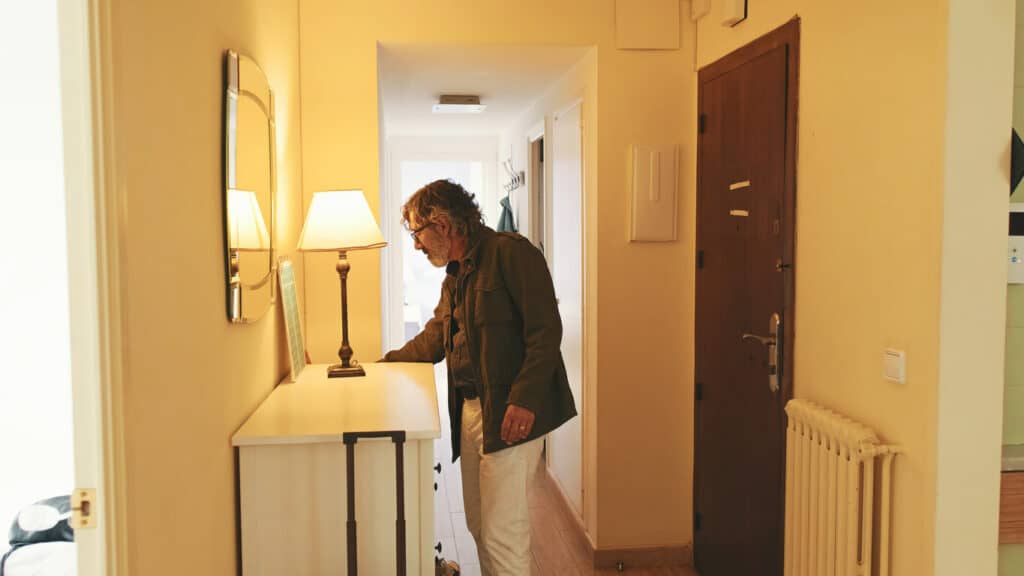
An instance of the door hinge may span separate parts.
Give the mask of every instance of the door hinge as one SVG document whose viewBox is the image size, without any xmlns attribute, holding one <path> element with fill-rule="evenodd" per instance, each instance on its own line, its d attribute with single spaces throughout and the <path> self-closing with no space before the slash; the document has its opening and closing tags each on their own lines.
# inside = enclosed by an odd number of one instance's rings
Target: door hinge
<svg viewBox="0 0 1024 576">
<path fill-rule="evenodd" d="M 71 496 L 72 526 L 73 530 L 84 529 L 91 529 L 96 527 L 97 516 L 96 501 L 96 489 L 75 489 Z"/>
<path fill-rule="evenodd" d="M 701 514 L 699 513 L 695 513 L 694 520 L 694 530 L 697 531 L 701 530 L 702 518 Z"/>
<path fill-rule="evenodd" d="M 704 267 L 704 251 L 702 250 L 698 250 L 697 255 L 696 261 L 698 270 L 699 269 L 703 269 Z"/>
<path fill-rule="evenodd" d="M 698 400 L 699 401 L 703 399 L 703 384 L 699 382 L 697 383 L 696 384 L 695 394 L 696 400 Z"/>
<path fill-rule="evenodd" d="M 699 114 L 698 119 L 698 130 L 699 134 L 703 134 L 706 130 L 707 116 L 706 114 Z"/>
</svg>

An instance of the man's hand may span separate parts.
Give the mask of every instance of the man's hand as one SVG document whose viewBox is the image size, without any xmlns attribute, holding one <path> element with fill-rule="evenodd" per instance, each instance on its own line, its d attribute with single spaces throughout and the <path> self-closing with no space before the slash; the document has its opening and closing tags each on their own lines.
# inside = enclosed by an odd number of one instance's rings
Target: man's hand
<svg viewBox="0 0 1024 576">
<path fill-rule="evenodd" d="M 509 404 L 504 417 L 501 430 L 501 438 L 507 444 L 512 444 L 521 441 L 529 435 L 532 429 L 535 416 L 533 412 L 525 408 L 513 404 Z"/>
</svg>

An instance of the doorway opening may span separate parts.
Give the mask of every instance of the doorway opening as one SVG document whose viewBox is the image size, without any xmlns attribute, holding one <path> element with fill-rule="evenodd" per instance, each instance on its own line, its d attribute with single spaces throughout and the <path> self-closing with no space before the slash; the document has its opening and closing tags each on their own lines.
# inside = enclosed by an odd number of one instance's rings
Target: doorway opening
<svg viewBox="0 0 1024 576">
<path fill-rule="evenodd" d="M 67 232 L 63 169 L 60 73 L 56 2 L 40 2 L 18 7 L 17 17 L 0 18 L 0 44 L 5 73 L 11 77 L 10 86 L 34 87 L 30 90 L 0 90 L 0 108 L 18 113 L 6 115 L 0 142 L 5 207 L 0 212 L 0 242 L 4 246 L 31 246 L 6 253 L 4 280 L 0 285 L 0 314 L 8 333 L 0 352 L 0 362 L 5 368 L 4 384 L 0 386 L 0 435 L 5 473 L 0 481 L 0 558 L 11 548 L 6 531 L 20 511 L 38 500 L 70 494 L 74 487 L 74 442 L 72 414 Z M 19 559 L 12 553 L 12 564 Z"/>
<path fill-rule="evenodd" d="M 435 267 L 415 249 L 412 238 L 407 235 L 401 235 L 402 243 L 401 252 L 403 299 L 403 332 L 400 344 L 396 342 L 396 348 L 411 339 L 422 329 L 431 318 L 440 296 L 440 290 L 445 274 L 444 269 Z M 490 171 L 485 168 L 486 162 L 479 160 L 422 160 L 396 159 L 401 202 L 403 203 L 421 187 L 437 179 L 449 179 L 461 185 L 468 191 L 476 195 L 482 195 Z"/>
<path fill-rule="evenodd" d="M 566 141 L 576 143 L 579 152 L 575 168 L 567 164 L 565 175 L 576 170 L 575 189 L 553 185 L 552 158 L 557 156 L 548 135 L 558 114 L 575 106 L 578 116 L 588 81 L 596 77 L 596 60 L 590 47 L 381 45 L 379 49 L 382 173 L 380 222 L 389 245 L 382 253 L 383 349 L 397 349 L 421 330 L 434 313 L 445 271 L 432 266 L 413 246 L 400 222 L 401 205 L 418 188 L 438 178 L 453 179 L 475 195 L 488 227 L 517 232 L 543 250 L 556 283 L 559 276 L 582 292 L 583 244 L 582 133 L 566 134 Z M 435 510 L 435 531 L 444 557 L 472 567 L 476 562 L 475 550 L 466 550 L 466 542 L 473 543 L 465 526 L 458 466 L 451 466 L 447 404 L 447 378 L 443 362 L 435 370 L 444 437 L 435 444 L 435 458 L 442 470 Z M 575 502 L 581 525 L 585 514 L 582 479 L 585 441 L 580 430 L 584 412 L 582 363 L 577 361 L 574 392 L 579 418 L 552 433 L 547 440 L 547 458 L 559 466 L 546 468 L 568 502 Z M 566 298 L 559 292 L 563 322 L 562 354 L 578 358 L 583 348 L 582 298 Z M 485 111 L 474 114 L 434 114 L 433 107 L 444 94 L 478 95 Z M 575 243 L 560 243 L 553 236 L 552 196 L 561 190 L 567 200 L 561 216 L 575 223 Z"/>
<path fill-rule="evenodd" d="M 50 1 L 0 8 L 0 60 L 13 85 L 33 88 L 0 92 L 0 109 L 19 112 L 7 116 L 0 137 L 0 169 L 5 207 L 0 212 L 0 237 L 5 245 L 25 247 L 9 252 L 0 293 L 0 313 L 11 330 L 0 357 L 8 372 L 0 388 L 0 436 L 3 440 L 4 478 L 0 482 L 0 554 L 8 571 L 32 570 L 41 565 L 84 574 L 117 574 L 120 545 L 115 538 L 121 509 L 114 473 L 118 465 L 112 452 L 120 416 L 102 401 L 117 376 L 102 360 L 113 348 L 116 329 L 100 331 L 116 313 L 107 286 L 100 287 L 98 259 L 117 253 L 98 238 L 109 236 L 116 224 L 95 218 L 104 195 L 95 174 L 106 156 L 101 132 L 108 127 L 109 117 L 98 123 L 92 104 L 107 68 L 95 48 L 101 32 L 83 3 Z M 79 493 L 76 487 L 93 489 L 88 498 L 91 519 L 102 517 L 94 529 L 78 527 L 72 539 L 37 543 L 8 541 L 7 527 L 16 522 L 20 528 L 41 528 L 56 522 L 46 534 L 65 533 L 59 523 L 70 516 L 61 500 L 56 511 L 29 507 L 37 501 Z"/>
</svg>

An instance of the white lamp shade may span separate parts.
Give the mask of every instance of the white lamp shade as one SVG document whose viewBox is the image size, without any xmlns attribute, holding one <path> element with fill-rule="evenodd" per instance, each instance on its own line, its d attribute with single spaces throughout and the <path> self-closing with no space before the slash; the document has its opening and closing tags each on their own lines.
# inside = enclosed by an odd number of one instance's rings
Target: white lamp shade
<svg viewBox="0 0 1024 576">
<path fill-rule="evenodd" d="M 386 243 L 361 190 L 320 191 L 314 194 L 298 244 L 298 249 L 304 251 L 325 251 L 366 249 L 384 247 Z"/>
<path fill-rule="evenodd" d="M 269 234 L 259 206 L 259 202 L 254 192 L 234 189 L 228 189 L 228 213 L 230 240 L 230 248 L 236 250 L 247 250 L 254 251 L 267 249 L 270 243 Z"/>
</svg>

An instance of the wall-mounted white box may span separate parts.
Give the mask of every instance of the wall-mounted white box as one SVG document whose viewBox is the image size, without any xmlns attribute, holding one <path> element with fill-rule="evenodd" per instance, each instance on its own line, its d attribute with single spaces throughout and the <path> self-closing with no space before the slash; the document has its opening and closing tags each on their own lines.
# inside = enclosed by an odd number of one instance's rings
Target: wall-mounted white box
<svg viewBox="0 0 1024 576">
<path fill-rule="evenodd" d="M 678 146 L 655 147 L 634 145 L 632 151 L 631 210 L 630 240 L 652 242 L 676 240 L 678 173 Z"/>
</svg>

